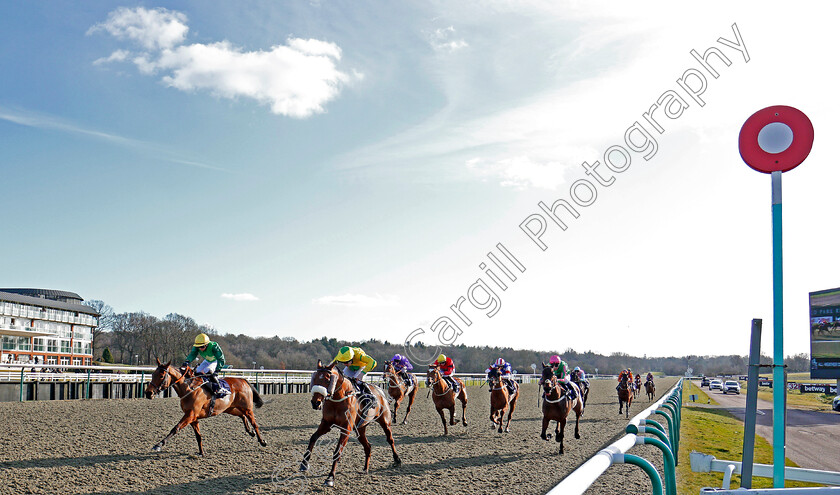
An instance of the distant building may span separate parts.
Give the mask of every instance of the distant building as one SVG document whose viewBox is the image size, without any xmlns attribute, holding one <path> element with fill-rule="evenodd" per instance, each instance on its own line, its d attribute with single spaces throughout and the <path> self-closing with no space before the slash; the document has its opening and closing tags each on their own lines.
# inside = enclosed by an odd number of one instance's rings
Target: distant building
<svg viewBox="0 0 840 495">
<path fill-rule="evenodd" d="M 99 314 L 92 308 L 82 304 L 83 300 L 78 294 L 63 291 L 40 289 L 0 288 L 0 337 L 2 337 L 2 353 L 0 361 L 43 364 L 70 365 L 90 365 L 93 357 L 92 343 L 93 329 L 97 327 Z"/>
</svg>

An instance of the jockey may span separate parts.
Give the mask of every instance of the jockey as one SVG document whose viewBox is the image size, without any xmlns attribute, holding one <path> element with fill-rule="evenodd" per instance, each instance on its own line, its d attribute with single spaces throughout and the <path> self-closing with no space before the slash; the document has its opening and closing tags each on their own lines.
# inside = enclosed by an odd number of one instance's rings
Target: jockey
<svg viewBox="0 0 840 495">
<path fill-rule="evenodd" d="M 506 385 L 510 394 L 515 393 L 516 389 L 512 379 L 512 372 L 511 365 L 502 358 L 499 358 L 484 372 L 489 373 L 493 369 L 498 369 L 502 383 Z"/>
<path fill-rule="evenodd" d="M 409 372 L 414 369 L 407 357 L 400 354 L 395 354 L 391 359 L 394 369 L 404 380 L 406 384 L 411 385 L 412 381 L 409 375 Z"/>
<path fill-rule="evenodd" d="M 569 385 L 570 378 L 569 373 L 569 367 L 567 363 L 561 359 L 559 355 L 552 355 L 549 360 L 550 366 L 558 380 L 558 382 L 571 398 L 574 399 L 576 395 L 573 387 Z"/>
<path fill-rule="evenodd" d="M 648 372 L 647 376 L 646 377 L 646 382 L 651 382 L 653 381 L 653 377 L 652 372 Z"/>
<path fill-rule="evenodd" d="M 452 359 L 441 353 L 437 358 L 436 362 L 438 366 L 442 377 L 453 389 L 455 396 L 459 395 L 460 387 L 458 383 L 454 378 L 455 366 Z"/>
<path fill-rule="evenodd" d="M 373 358 L 369 356 L 359 347 L 342 346 L 339 351 L 330 364 L 337 362 L 344 364 L 343 375 L 351 379 L 351 382 L 355 384 L 360 391 L 365 394 L 369 394 L 370 392 L 363 380 L 365 374 L 371 371 L 376 367 L 377 363 Z"/>
<path fill-rule="evenodd" d="M 582 383 L 587 387 L 589 386 L 589 382 L 586 377 L 585 372 L 579 367 L 575 367 L 572 373 L 572 377 L 576 379 L 576 381 Z"/>
<path fill-rule="evenodd" d="M 616 390 L 619 390 L 620 384 L 623 380 L 627 379 L 629 384 L 630 382 L 628 376 L 628 371 L 629 370 L 625 369 L 619 373 L 618 378 L 619 385 L 616 386 Z"/>
<path fill-rule="evenodd" d="M 221 398 L 228 394 L 226 390 L 220 386 L 216 373 L 225 366 L 225 359 L 221 348 L 218 343 L 211 341 L 208 335 L 202 333 L 195 338 L 194 345 L 188 354 L 182 368 L 186 369 L 195 358 L 201 356 L 204 360 L 196 367 L 195 372 L 198 374 L 205 374 L 210 385 L 215 398 Z"/>
</svg>

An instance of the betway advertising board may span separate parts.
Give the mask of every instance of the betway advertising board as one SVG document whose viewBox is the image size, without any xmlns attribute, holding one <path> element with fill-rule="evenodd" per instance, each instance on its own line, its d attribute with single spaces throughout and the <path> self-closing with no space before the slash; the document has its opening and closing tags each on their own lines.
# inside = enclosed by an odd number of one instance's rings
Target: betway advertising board
<svg viewBox="0 0 840 495">
<path fill-rule="evenodd" d="M 835 379 L 840 379 L 840 288 L 826 290 L 809 293 L 810 319 L 809 325 L 811 349 L 810 374 L 812 379 L 822 378 Z"/>
</svg>

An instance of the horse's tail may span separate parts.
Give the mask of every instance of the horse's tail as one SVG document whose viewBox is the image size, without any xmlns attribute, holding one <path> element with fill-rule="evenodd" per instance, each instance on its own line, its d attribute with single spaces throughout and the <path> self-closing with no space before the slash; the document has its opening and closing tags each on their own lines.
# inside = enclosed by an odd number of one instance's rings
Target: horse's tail
<svg viewBox="0 0 840 495">
<path fill-rule="evenodd" d="M 264 404 L 264 402 L 259 393 L 255 385 L 249 383 L 250 386 L 252 390 L 253 399 L 255 407 L 258 408 L 262 407 Z"/>
</svg>

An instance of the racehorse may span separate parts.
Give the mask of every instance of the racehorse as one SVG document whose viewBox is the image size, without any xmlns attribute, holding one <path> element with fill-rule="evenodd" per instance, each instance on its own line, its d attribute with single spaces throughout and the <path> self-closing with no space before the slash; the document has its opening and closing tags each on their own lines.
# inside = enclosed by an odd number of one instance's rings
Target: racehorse
<svg viewBox="0 0 840 495">
<path fill-rule="evenodd" d="M 448 435 L 448 430 L 447 423 L 444 416 L 444 409 L 448 409 L 450 413 L 450 426 L 458 423 L 454 420 L 455 410 L 455 403 L 456 397 L 453 389 L 441 375 L 437 363 L 429 365 L 427 373 L 426 385 L 430 389 L 435 407 L 442 421 L 444 429 L 444 435 Z M 462 405 L 462 417 L 461 422 L 466 428 L 467 422 L 465 413 L 468 399 L 466 389 L 462 381 L 456 377 L 452 378 L 460 384 L 460 390 L 457 396 Z"/>
<path fill-rule="evenodd" d="M 386 439 L 392 450 L 394 465 L 401 465 L 401 460 L 396 451 L 391 426 L 392 418 L 386 395 L 379 388 L 372 384 L 367 384 L 372 394 L 357 396 L 353 385 L 335 366 L 335 362 L 325 367 L 320 360 L 311 378 L 311 389 L 313 393 L 311 403 L 313 409 L 323 411 L 321 423 L 311 437 L 299 469 L 306 472 L 309 468 L 309 461 L 314 446 L 319 437 L 329 432 L 334 425 L 340 430 L 340 436 L 334 452 L 332 468 L 324 484 L 333 488 L 337 465 L 351 433 L 354 429 L 365 453 L 364 474 L 369 472 L 371 453 L 371 445 L 366 435 L 367 426 L 373 421 L 379 423 L 385 433 Z"/>
<path fill-rule="evenodd" d="M 635 380 L 633 388 L 633 396 L 634 400 L 637 398 L 642 386 L 641 377 L 638 373 L 635 377 Z"/>
<path fill-rule="evenodd" d="M 623 375 L 618 387 L 619 414 L 622 414 L 622 407 L 626 404 L 625 414 L 626 418 L 629 418 L 629 411 L 633 398 L 632 390 L 632 385 L 626 375 Z"/>
<path fill-rule="evenodd" d="M 653 380 L 647 380 L 645 383 L 645 387 L 647 395 L 649 402 L 653 400 L 655 397 L 655 386 Z"/>
<path fill-rule="evenodd" d="M 173 387 L 177 394 L 181 398 L 180 405 L 184 415 L 167 436 L 153 447 L 153 451 L 160 451 L 167 441 L 187 425 L 192 426 L 197 440 L 200 455 L 204 455 L 198 420 L 223 413 L 239 416 L 242 420 L 246 431 L 252 437 L 256 436 L 261 447 L 267 445 L 262 437 L 254 415 L 254 408 L 260 408 L 264 403 L 255 387 L 243 378 L 224 378 L 230 387 L 230 393 L 223 398 L 213 399 L 213 393 L 208 384 L 203 384 L 202 378 L 194 376 L 190 367 L 182 371 L 171 366 L 171 362 L 163 363 L 156 359 L 158 365 L 145 391 L 146 398 L 151 399 L 167 388 Z"/>
<path fill-rule="evenodd" d="M 542 440 L 549 440 L 552 436 L 546 434 L 550 421 L 556 421 L 555 436 L 555 441 L 560 443 L 559 454 L 564 454 L 564 431 L 568 416 L 573 410 L 576 415 L 574 438 L 580 439 L 579 426 L 579 421 L 584 409 L 579 389 L 576 384 L 570 381 L 569 385 L 575 389 L 578 395 L 572 400 L 559 384 L 551 368 L 543 363 L 543 369 L 540 383 L 543 388 L 543 400 L 542 409 L 543 415 L 541 436 Z"/>
<path fill-rule="evenodd" d="M 504 384 L 497 368 L 492 368 L 488 374 L 488 383 L 490 390 L 490 418 L 492 423 L 491 428 L 495 428 L 498 424 L 498 433 L 509 432 L 509 427 L 512 415 L 516 407 L 516 403 L 519 396 L 519 387 L 516 382 L 512 382 L 514 386 L 515 391 L 511 394 L 506 384 Z M 508 415 L 504 431 L 502 427 L 505 411 L 509 408 Z"/>
<path fill-rule="evenodd" d="M 418 388 L 418 384 L 416 376 L 410 372 L 408 375 L 411 380 L 411 385 L 406 385 L 405 382 L 395 370 L 392 362 L 388 360 L 385 364 L 384 378 L 387 380 L 389 394 L 394 401 L 393 419 L 397 419 L 397 410 L 403 400 L 408 396 L 408 403 L 406 413 L 404 419 L 401 424 L 403 425 L 407 423 L 407 419 L 416 396 Z"/>
<path fill-rule="evenodd" d="M 589 385 L 586 381 L 581 379 L 577 372 L 573 371 L 570 376 L 572 381 L 577 385 L 580 390 L 582 394 L 584 407 L 585 407 L 590 389 Z"/>
</svg>

